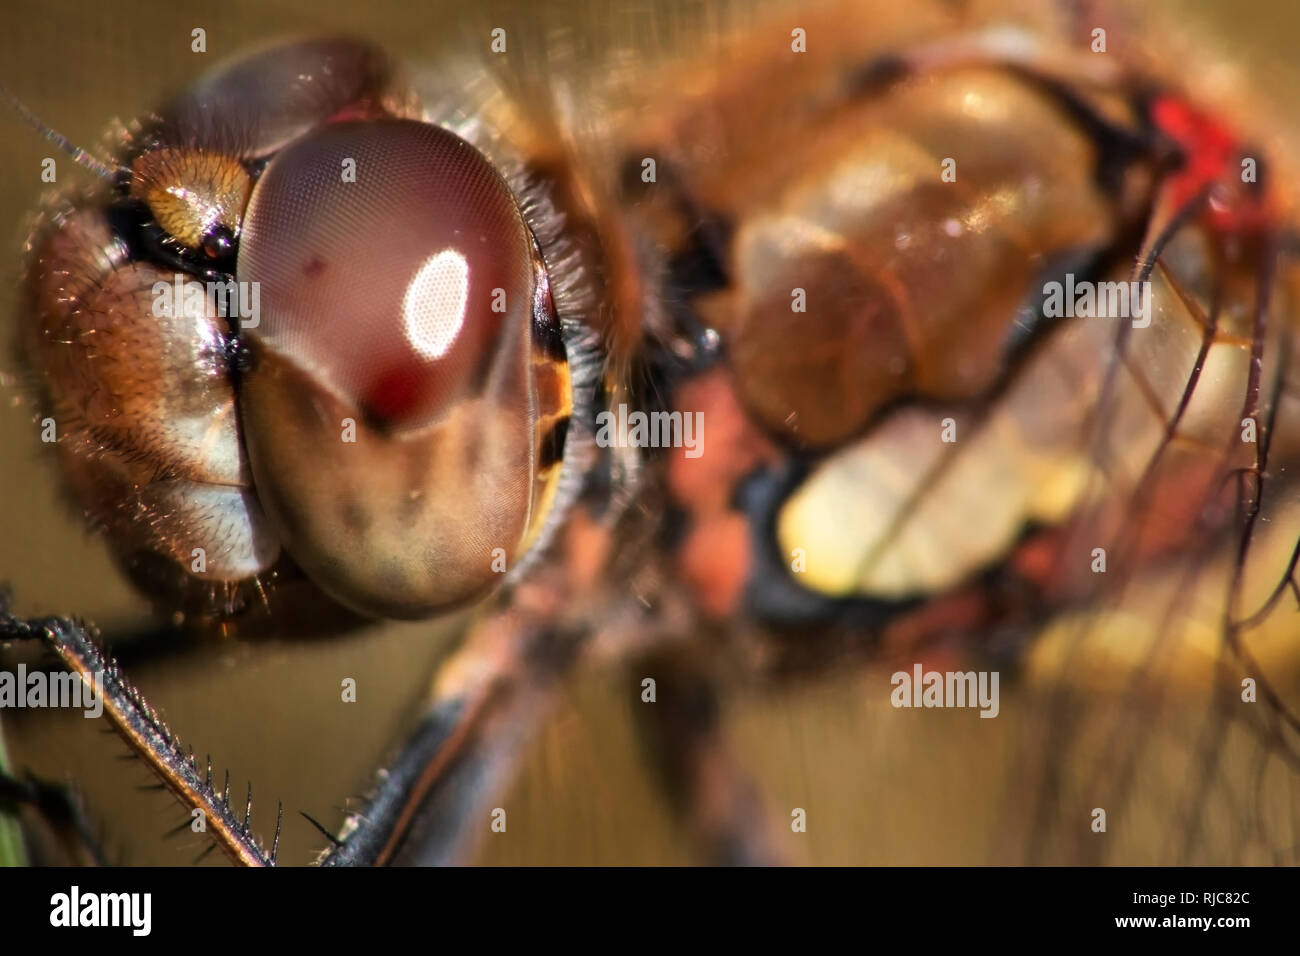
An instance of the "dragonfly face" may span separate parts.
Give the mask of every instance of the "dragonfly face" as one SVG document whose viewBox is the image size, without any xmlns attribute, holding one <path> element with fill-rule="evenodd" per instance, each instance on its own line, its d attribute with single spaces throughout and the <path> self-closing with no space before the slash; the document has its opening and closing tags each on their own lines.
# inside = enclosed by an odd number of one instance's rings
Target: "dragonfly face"
<svg viewBox="0 0 1300 956">
<path fill-rule="evenodd" d="M 333 598 L 362 612 L 390 617 L 427 615 L 484 595 L 539 537 L 555 497 L 572 394 L 565 342 L 539 246 L 504 178 L 473 146 L 441 127 L 414 119 L 411 97 L 394 86 L 382 53 L 351 41 L 313 41 L 252 55 L 202 82 L 127 135 L 115 182 L 88 202 L 57 210 L 33 236 L 24 359 L 42 374 L 41 403 L 59 431 L 63 461 L 89 520 L 104 529 L 123 563 L 142 582 L 155 575 L 164 601 L 180 578 L 211 584 L 212 613 L 229 616 L 285 553 Z"/>
<path fill-rule="evenodd" d="M 728 55 L 736 70 L 683 66 L 600 120 L 532 109 L 460 67 L 409 86 L 374 47 L 348 40 L 300 42 L 229 65 L 119 136 L 116 180 L 52 208 L 32 235 L 20 347 L 71 492 L 135 583 L 192 622 L 255 622 L 301 587 L 366 617 L 425 617 L 484 600 L 461 665 L 436 682 L 426 728 L 454 713 L 473 724 L 479 748 L 462 757 L 486 792 L 554 677 L 591 649 L 651 662 L 667 693 L 655 751 L 704 837 L 737 859 L 759 859 L 771 846 L 745 786 L 722 774 L 714 729 L 686 689 L 737 673 L 822 672 L 861 657 L 988 671 L 1069 671 L 1080 687 L 1127 673 L 1164 688 L 1195 685 L 1219 666 L 1222 687 L 1263 680 L 1274 693 L 1295 659 L 1278 599 L 1295 533 L 1285 469 L 1298 450 L 1289 383 L 1298 276 L 1287 248 L 1288 199 L 1272 177 L 1244 177 L 1256 147 L 1177 87 L 1094 55 L 1086 29 L 1053 6 L 1011 19 L 937 5 L 900 14 L 874 10 L 869 43 L 834 15 L 738 40 Z M 404 794 L 420 810 L 373 839 L 352 819 L 331 862 L 447 859 L 458 845 L 436 818 L 470 812 L 436 790 Z M 193 804 L 209 797 L 161 757 L 167 784 Z M 206 287 L 234 288 L 240 306 L 217 315 Z M 236 832 L 224 845 L 239 859 L 258 861 Z M 701 632 L 723 635 L 714 645 L 675 650 Z"/>
</svg>

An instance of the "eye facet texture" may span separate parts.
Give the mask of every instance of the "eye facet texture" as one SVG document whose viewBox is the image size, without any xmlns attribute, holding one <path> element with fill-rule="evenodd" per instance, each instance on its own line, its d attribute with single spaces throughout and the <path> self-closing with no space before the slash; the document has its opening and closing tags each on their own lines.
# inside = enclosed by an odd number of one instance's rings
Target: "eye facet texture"
<svg viewBox="0 0 1300 956">
<path fill-rule="evenodd" d="M 527 229 L 502 179 L 474 148 L 445 130 L 427 124 L 396 120 L 333 125 L 301 140 L 277 156 L 260 181 L 251 202 L 238 262 L 239 279 L 261 284 L 262 318 L 254 333 L 261 344 L 298 364 L 380 427 L 394 432 L 423 427 L 443 416 L 453 402 L 479 384 L 490 371 L 496 340 L 504 328 L 524 321 L 529 311 L 533 276 Z"/>
<path fill-rule="evenodd" d="M 404 119 L 334 123 L 293 143 L 274 158 L 253 192 L 238 260 L 238 279 L 260 284 L 261 321 L 247 332 L 254 364 L 241 383 L 240 405 L 256 486 L 289 551 L 320 586 L 359 610 L 391 616 L 418 616 L 474 598 L 499 581 L 503 558 L 513 561 L 533 513 L 537 407 L 531 366 L 532 314 L 536 263 L 531 235 L 504 181 L 477 150 L 445 129 Z"/>
</svg>

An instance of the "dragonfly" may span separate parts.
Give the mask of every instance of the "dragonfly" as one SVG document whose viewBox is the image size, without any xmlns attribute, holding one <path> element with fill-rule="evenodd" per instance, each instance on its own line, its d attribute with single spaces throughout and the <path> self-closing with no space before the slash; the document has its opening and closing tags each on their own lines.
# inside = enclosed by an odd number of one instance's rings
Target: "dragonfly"
<svg viewBox="0 0 1300 956">
<path fill-rule="evenodd" d="M 846 4 L 758 12 L 705 49 L 654 68 L 607 50 L 604 75 L 575 85 L 561 71 L 570 37 L 484 26 L 461 54 L 413 76 L 365 40 L 327 36 L 257 49 L 203 77 L 151 114 L 113 129 L 102 156 L 71 149 L 87 181 L 48 200 L 31 233 L 17 338 L 35 432 L 50 427 L 60 480 L 127 576 L 177 632 L 347 631 L 373 619 L 438 619 L 473 608 L 467 629 L 383 772 L 339 821 L 319 821 L 322 865 L 459 862 L 492 830 L 512 767 L 570 679 L 603 662 L 636 674 L 630 700 L 669 803 L 709 858 L 738 864 L 780 861 L 805 823 L 803 807 L 773 809 L 728 743 L 723 707 L 735 685 L 805 683 L 862 668 L 892 730 L 931 716 L 924 675 L 957 673 L 1027 688 L 1014 702 L 984 699 L 971 741 L 1000 720 L 1017 720 L 1027 813 L 1001 821 L 1007 856 L 1054 862 L 1124 858 L 1105 836 L 1161 823 L 1160 862 L 1294 859 L 1296 730 L 1292 338 L 1298 284 L 1288 154 L 1211 82 L 1148 60 L 1149 33 L 1085 4 Z M 4 612 L 0 636 L 49 648 L 72 673 L 103 680 L 106 717 L 220 849 L 241 865 L 276 863 L 281 824 L 263 841 L 227 780 L 187 749 L 82 622 Z M 47 789 L 14 779 L 14 793 L 47 800 Z"/>
</svg>

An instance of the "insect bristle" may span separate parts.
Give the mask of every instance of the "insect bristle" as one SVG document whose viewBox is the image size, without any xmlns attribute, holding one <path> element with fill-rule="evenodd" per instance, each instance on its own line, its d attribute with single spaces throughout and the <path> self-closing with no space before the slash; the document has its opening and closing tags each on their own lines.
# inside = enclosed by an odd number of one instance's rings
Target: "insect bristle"
<svg viewBox="0 0 1300 956">
<path fill-rule="evenodd" d="M 75 163 L 110 183 L 116 183 L 124 176 L 129 176 L 131 171 L 119 166 L 110 166 L 92 155 L 86 150 L 77 146 L 34 114 L 7 86 L 0 84 L 0 93 L 19 117 L 35 129 L 44 139 L 53 144 L 72 158 Z"/>
</svg>

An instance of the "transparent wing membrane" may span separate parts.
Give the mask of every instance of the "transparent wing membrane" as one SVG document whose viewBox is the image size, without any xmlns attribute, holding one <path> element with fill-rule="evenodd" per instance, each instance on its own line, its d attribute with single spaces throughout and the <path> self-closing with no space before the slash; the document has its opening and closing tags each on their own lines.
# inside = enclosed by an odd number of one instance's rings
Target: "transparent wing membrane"
<svg viewBox="0 0 1300 956">
<path fill-rule="evenodd" d="M 1020 834 L 1029 859 L 1135 863 L 1294 863 L 1300 844 L 1297 822 L 1300 756 L 1295 707 L 1300 703 L 1300 609 L 1293 583 L 1300 517 L 1294 479 L 1297 428 L 1294 361 L 1295 267 L 1267 236 L 1254 248 L 1189 224 L 1154 238 L 1138 274 L 1150 270 L 1155 306 L 1151 327 L 1121 329 L 1106 369 L 1108 386 L 1098 402 L 1094 449 L 1096 500 L 1111 500 L 1076 517 L 1070 547 L 1087 552 L 1099 541 L 1106 552 L 1105 582 L 1091 598 L 1050 621 L 1028 652 L 1032 713 L 1025 722 L 1027 748 L 1019 771 L 1036 789 L 1031 829 Z M 1125 425 L 1135 414 L 1149 416 L 1162 434 L 1144 446 Z M 1100 808 L 1108 817 L 1104 835 L 1084 826 Z"/>
</svg>

